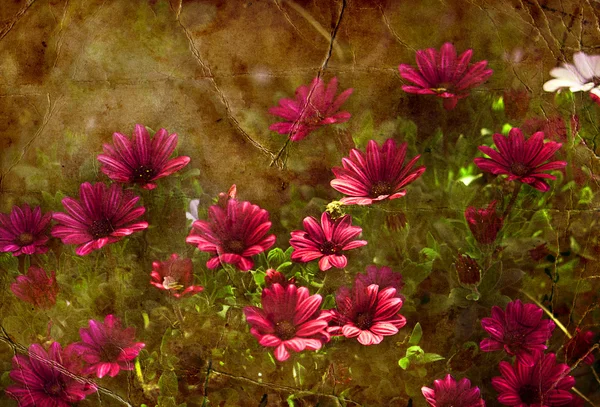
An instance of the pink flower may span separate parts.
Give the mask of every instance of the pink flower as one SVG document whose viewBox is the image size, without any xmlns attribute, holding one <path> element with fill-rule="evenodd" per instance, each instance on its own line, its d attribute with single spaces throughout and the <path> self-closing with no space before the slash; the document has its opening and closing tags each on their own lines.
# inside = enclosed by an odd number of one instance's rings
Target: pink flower
<svg viewBox="0 0 600 407">
<path fill-rule="evenodd" d="M 503 218 L 497 214 L 496 209 L 497 200 L 490 203 L 486 209 L 482 208 L 468 207 L 465 211 L 465 217 L 469 227 L 476 241 L 482 244 L 492 244 L 496 240 L 498 232 L 503 228 Z"/>
<path fill-rule="evenodd" d="M 285 121 L 272 124 L 269 129 L 280 134 L 289 134 L 291 141 L 300 141 L 313 131 L 322 126 L 337 123 L 343 123 L 349 120 L 351 116 L 347 111 L 338 111 L 354 90 L 349 88 L 336 97 L 338 83 L 337 78 L 333 78 L 325 88 L 324 80 L 318 77 L 313 80 L 309 86 L 301 85 L 296 90 L 296 100 L 284 98 L 279 101 L 279 106 L 269 108 L 269 112 L 273 115 L 283 118 Z"/>
<path fill-rule="evenodd" d="M 269 287 L 275 284 L 279 284 L 285 288 L 290 284 L 295 284 L 295 280 L 293 277 L 289 279 L 282 273 L 274 269 L 267 269 L 265 277 L 265 287 Z"/>
<path fill-rule="evenodd" d="M 347 259 L 343 252 L 366 245 L 368 241 L 362 240 L 352 240 L 362 232 L 362 228 L 355 226 L 351 226 L 352 219 L 349 214 L 335 220 L 332 219 L 329 213 L 324 212 L 321 217 L 321 226 L 314 217 L 306 217 L 303 222 L 305 231 L 295 231 L 291 232 L 290 244 L 294 249 L 290 259 L 302 262 L 309 262 L 318 258 L 320 270 L 325 271 L 333 267 L 340 268 L 345 268 L 347 264 Z"/>
<path fill-rule="evenodd" d="M 325 342 L 329 341 L 330 336 L 327 332 L 327 328 L 330 317 L 329 313 L 319 310 L 322 300 L 320 295 L 309 296 L 309 290 L 305 287 L 300 287 L 290 284 L 285 287 L 276 283 L 262 291 L 262 308 L 252 307 L 245 307 L 244 311 L 247 321 L 251 327 L 250 331 L 257 339 L 262 346 L 276 348 L 274 354 L 277 361 L 286 361 L 290 356 L 289 350 L 300 352 L 306 350 L 319 350 Z"/>
<path fill-rule="evenodd" d="M 393 287 L 398 295 L 404 284 L 401 273 L 393 272 L 391 268 L 385 266 L 379 267 L 372 265 L 366 267 L 366 274 L 361 273 L 356 275 L 356 280 L 367 286 L 374 284 L 378 285 L 380 290 L 390 287 Z"/>
<path fill-rule="evenodd" d="M 48 251 L 46 244 L 49 239 L 47 232 L 48 226 L 52 217 L 50 211 L 42 216 L 40 207 L 36 207 L 33 211 L 26 203 L 20 207 L 16 206 L 12 208 L 10 215 L 4 214 L 0 214 L 0 252 L 12 252 L 13 256 L 18 256 L 22 254 L 42 254 Z"/>
<path fill-rule="evenodd" d="M 399 65 L 400 76 L 414 84 L 410 85 L 403 85 L 402 89 L 406 92 L 427 95 L 436 95 L 444 99 L 444 106 L 447 111 L 455 107 L 459 99 L 467 97 L 471 89 L 483 84 L 494 72 L 490 69 L 486 69 L 487 64 L 485 60 L 469 65 L 473 51 L 469 49 L 457 57 L 457 53 L 452 43 L 445 43 L 439 52 L 433 48 L 416 51 L 416 59 L 418 70 L 406 64 Z"/>
<path fill-rule="evenodd" d="M 122 370 L 133 370 L 134 366 L 132 362 L 146 344 L 135 341 L 135 328 L 131 327 L 123 329 L 121 325 L 121 320 L 113 315 L 109 315 L 104 318 L 104 323 L 94 320 L 89 320 L 89 329 L 81 328 L 79 332 L 82 342 L 78 342 L 71 345 L 72 350 L 79 355 L 88 366 L 83 371 L 84 374 L 96 374 L 97 378 L 101 378 L 108 374 L 110 377 L 114 377 Z"/>
<path fill-rule="evenodd" d="M 567 361 L 576 362 L 580 359 L 583 358 L 582 362 L 591 366 L 594 363 L 595 359 L 593 352 L 587 353 L 594 346 L 594 333 L 591 331 L 583 331 L 579 328 L 576 328 L 575 334 L 565 345 L 564 350 Z"/>
<path fill-rule="evenodd" d="M 223 207 L 219 205 L 213 205 L 209 208 L 208 221 L 198 220 L 192 224 L 192 230 L 186 239 L 187 243 L 195 244 L 199 250 L 215 255 L 206 264 L 209 269 L 214 269 L 222 263 L 232 264 L 242 271 L 249 271 L 254 264 L 251 257 L 265 251 L 273 245 L 276 238 L 273 234 L 267 235 L 271 225 L 268 211 L 246 201 L 240 202 L 235 199 L 231 198 L 223 202 Z"/>
<path fill-rule="evenodd" d="M 186 295 L 193 295 L 202 291 L 204 287 L 193 285 L 194 279 L 192 260 L 188 258 L 180 259 L 178 254 L 172 254 L 169 260 L 162 262 L 156 261 L 152 263 L 153 269 L 151 273 L 151 284 L 159 289 L 169 291 L 174 297 L 179 298 Z"/>
<path fill-rule="evenodd" d="M 52 235 L 62 239 L 63 243 L 80 245 L 75 252 L 79 255 L 86 255 L 101 248 L 107 244 L 114 243 L 133 233 L 148 228 L 148 223 L 144 221 L 135 221 L 146 212 L 144 207 L 134 207 L 140 198 L 129 191 L 124 192 L 119 185 L 113 184 L 109 187 L 102 183 L 91 184 L 87 182 L 80 185 L 80 202 L 68 196 L 61 201 L 68 213 L 54 213 L 53 218 L 60 223 L 52 229 Z"/>
<path fill-rule="evenodd" d="M 55 271 L 52 271 L 49 278 L 46 271 L 38 267 L 30 266 L 26 275 L 21 275 L 16 278 L 16 282 L 11 284 L 11 290 L 16 297 L 37 307 L 43 309 L 47 309 L 52 308 L 55 304 L 59 288 L 57 284 Z"/>
<path fill-rule="evenodd" d="M 404 166 L 407 148 L 407 142 L 397 146 L 393 139 L 388 139 L 381 148 L 374 140 L 370 140 L 367 146 L 366 154 L 356 149 L 352 149 L 348 158 L 342 158 L 343 168 L 336 167 L 332 169 L 336 177 L 330 184 L 336 190 L 349 196 L 340 200 L 345 204 L 369 205 L 373 203 L 387 199 L 397 199 L 407 194 L 403 188 L 420 177 L 425 170 L 424 166 L 413 168 L 420 155 L 413 158 Z"/>
<path fill-rule="evenodd" d="M 87 395 L 94 393 L 98 390 L 94 385 L 72 377 L 62 372 L 57 368 L 56 363 L 65 369 L 71 370 L 68 364 L 69 355 L 63 350 L 58 342 L 53 342 L 47 353 L 40 344 L 32 344 L 29 348 L 29 356 L 15 355 L 12 360 L 12 369 L 9 376 L 16 384 L 6 387 L 6 395 L 18 401 L 20 407 L 50 406 L 55 407 L 70 407 L 75 403 L 85 399 Z"/>
<path fill-rule="evenodd" d="M 404 301 L 396 295 L 396 289 L 390 287 L 380 290 L 378 285 L 372 284 L 368 286 L 357 280 L 352 291 L 346 287 L 341 287 L 336 296 L 337 309 L 330 311 L 333 317 L 329 331 L 331 335 L 342 335 L 348 338 L 356 338 L 363 345 L 381 344 L 384 336 L 395 335 L 406 323 L 406 318 L 399 313 Z"/>
<path fill-rule="evenodd" d="M 492 385 L 499 393 L 498 400 L 502 405 L 523 407 L 530 406 L 538 406 L 551 407 L 568 405 L 572 400 L 573 396 L 568 392 L 575 385 L 575 379 L 569 375 L 569 366 L 565 364 L 556 364 L 556 354 L 550 353 L 538 357 L 531 366 L 526 365 L 517 359 L 512 367 L 508 362 L 500 361 L 499 368 L 502 376 L 492 378 Z"/>
<path fill-rule="evenodd" d="M 502 174 L 508 175 L 509 182 L 515 180 L 527 184 L 543 192 L 549 191 L 550 187 L 543 179 L 549 179 L 556 180 L 555 176 L 546 173 L 546 171 L 561 169 L 568 164 L 564 161 L 554 161 L 548 162 L 563 144 L 551 141 L 544 143 L 544 133 L 536 131 L 526 142 L 520 128 L 511 128 L 508 138 L 498 133 L 493 135 L 493 139 L 498 151 L 486 146 L 480 146 L 479 150 L 492 158 L 475 158 L 473 162 L 483 171 L 490 172 L 495 175 Z"/>
<path fill-rule="evenodd" d="M 429 405 L 433 407 L 445 407 L 449 406 L 466 407 L 485 407 L 485 403 L 480 394 L 480 389 L 477 387 L 471 387 L 471 382 L 466 377 L 457 382 L 449 373 L 444 379 L 434 380 L 434 389 L 426 387 L 422 387 L 422 393 Z"/>
<path fill-rule="evenodd" d="M 495 351 L 504 349 L 509 355 L 516 355 L 520 363 L 527 366 L 533 366 L 535 360 L 548 347 L 544 344 L 550 338 L 555 327 L 554 321 L 548 320 L 542 320 L 543 310 L 534 304 L 523 304 L 519 299 L 509 303 L 506 307 L 506 312 L 497 306 L 492 307 L 492 317 L 481 319 L 481 325 L 491 336 L 481 341 L 480 346 L 481 350 L 485 352 Z"/>
<path fill-rule="evenodd" d="M 113 145 L 107 144 L 103 146 L 104 154 L 100 154 L 97 158 L 102 164 L 101 171 L 114 181 L 121 183 L 139 184 L 142 188 L 150 190 L 156 187 L 154 181 L 172 174 L 180 170 L 189 163 L 190 158 L 186 156 L 181 156 L 173 159 L 169 159 L 176 147 L 178 139 L 177 134 L 168 135 L 167 129 L 160 129 L 152 139 L 144 125 L 136 124 L 132 140 L 119 133 L 113 133 Z"/>
</svg>

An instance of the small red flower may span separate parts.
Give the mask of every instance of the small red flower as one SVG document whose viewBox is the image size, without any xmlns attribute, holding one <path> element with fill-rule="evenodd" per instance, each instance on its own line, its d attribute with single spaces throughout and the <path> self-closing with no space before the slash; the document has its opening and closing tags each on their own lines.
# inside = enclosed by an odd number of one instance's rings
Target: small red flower
<svg viewBox="0 0 600 407">
<path fill-rule="evenodd" d="M 343 123 L 349 120 L 351 116 L 347 111 L 338 111 L 342 105 L 352 93 L 354 89 L 347 89 L 336 97 L 338 82 L 335 76 L 326 87 L 322 78 L 315 78 L 309 86 L 303 85 L 296 89 L 296 100 L 284 98 L 279 101 L 279 106 L 269 108 L 269 113 L 282 118 L 286 121 L 273 124 L 268 128 L 280 134 L 288 134 L 291 141 L 300 141 L 313 131 L 322 126 L 337 123 Z"/>
<path fill-rule="evenodd" d="M 465 211 L 465 217 L 469 227 L 476 241 L 482 244 L 492 244 L 496 240 L 498 232 L 503 228 L 503 218 L 497 214 L 496 209 L 497 201 L 493 200 L 486 209 L 482 208 L 468 207 Z"/>
<path fill-rule="evenodd" d="M 444 106 L 447 111 L 454 108 L 459 100 L 468 96 L 471 89 L 483 84 L 494 72 L 490 69 L 486 69 L 487 61 L 482 61 L 469 65 L 473 51 L 469 49 L 457 57 L 457 53 L 453 44 L 445 43 L 439 52 L 433 48 L 416 51 L 417 69 L 405 64 L 399 65 L 400 76 L 414 84 L 410 85 L 402 85 L 404 92 L 427 95 L 434 95 L 444 99 Z"/>
<path fill-rule="evenodd" d="M 151 190 L 157 186 L 153 181 L 172 174 L 180 170 L 189 163 L 190 158 L 185 156 L 169 159 L 176 147 L 178 139 L 177 134 L 168 134 L 167 130 L 161 129 L 151 138 L 146 128 L 142 125 L 136 124 L 133 136 L 131 140 L 122 134 L 118 133 L 113 133 L 113 145 L 107 144 L 103 146 L 104 154 L 100 154 L 97 158 L 102 164 L 101 170 L 113 181 L 123 183 L 138 184 L 143 188 Z"/>
<path fill-rule="evenodd" d="M 56 274 L 53 270 L 49 278 L 46 271 L 38 267 L 30 266 L 26 275 L 21 275 L 16 278 L 16 282 L 12 283 L 10 288 L 16 297 L 37 307 L 43 309 L 47 309 L 51 308 L 55 305 L 57 296 L 59 289 L 56 279 Z"/>
<path fill-rule="evenodd" d="M 325 271 L 332 267 L 343 268 L 347 266 L 347 259 L 343 252 L 366 245 L 368 241 L 362 240 L 352 240 L 362 233 L 361 227 L 351 226 L 352 220 L 351 215 L 346 215 L 340 218 L 333 220 L 328 212 L 324 212 L 321 217 L 321 225 L 312 217 L 306 217 L 303 222 L 305 231 L 295 231 L 291 232 L 290 244 L 294 249 L 290 259 L 302 262 L 309 262 L 319 258 L 319 266 L 320 270 Z"/>
<path fill-rule="evenodd" d="M 594 333 L 591 331 L 582 331 L 580 328 L 576 328 L 575 335 L 568 341 L 564 347 L 564 350 L 567 361 L 574 363 L 585 356 L 582 362 L 591 366 L 594 363 L 595 359 L 593 352 L 588 353 L 594 344 Z"/>
<path fill-rule="evenodd" d="M 457 272 L 459 283 L 464 286 L 476 286 L 480 284 L 481 278 L 481 269 L 477 262 L 472 258 L 468 255 L 459 254 L 455 263 L 455 267 Z"/>
<path fill-rule="evenodd" d="M 40 207 L 36 207 L 32 210 L 26 203 L 20 207 L 18 206 L 13 207 L 10 215 L 4 214 L 0 214 L 0 252 L 12 252 L 13 256 L 19 256 L 22 254 L 42 254 L 48 251 L 46 244 L 49 239 L 48 234 L 48 226 L 52 217 L 52 213 L 48 212 L 42 216 Z"/>
<path fill-rule="evenodd" d="M 290 356 L 289 350 L 296 352 L 301 352 L 305 350 L 319 350 L 325 342 L 329 341 L 330 336 L 327 332 L 327 328 L 330 317 L 329 313 L 319 310 L 323 298 L 318 294 L 310 296 L 307 287 L 297 287 L 292 283 L 285 287 L 277 283 L 262 290 L 262 308 L 252 307 L 245 307 L 244 311 L 247 321 L 251 327 L 250 331 L 257 339 L 262 346 L 276 348 L 274 354 L 277 361 L 286 361 Z"/>
<path fill-rule="evenodd" d="M 275 284 L 279 284 L 285 288 L 290 284 L 295 284 L 295 280 L 293 277 L 289 279 L 282 273 L 274 269 L 267 269 L 265 277 L 265 287 L 269 287 Z"/>
<path fill-rule="evenodd" d="M 498 133 L 493 135 L 493 139 L 498 151 L 486 146 L 480 146 L 479 150 L 491 158 L 475 158 L 474 162 L 483 171 L 490 172 L 495 175 L 502 174 L 508 175 L 509 182 L 515 180 L 527 184 L 543 192 L 549 191 L 550 187 L 543 179 L 557 179 L 546 171 L 562 169 L 568 164 L 564 161 L 549 161 L 563 144 L 551 141 L 544 143 L 544 133 L 536 131 L 526 142 L 520 128 L 511 128 L 508 138 Z"/>
<path fill-rule="evenodd" d="M 336 167 L 332 169 L 336 177 L 330 184 L 336 190 L 348 196 L 341 199 L 341 203 L 348 204 L 369 205 L 382 200 L 400 198 L 407 193 L 403 188 L 420 177 L 425 170 L 424 166 L 413 168 L 420 155 L 413 158 L 404 166 L 407 148 L 407 143 L 402 143 L 399 147 L 393 139 L 388 139 L 381 148 L 374 140 L 370 140 L 367 146 L 366 154 L 356 149 L 351 149 L 349 157 L 341 159 L 343 168 Z"/>
<path fill-rule="evenodd" d="M 457 382 L 449 373 L 444 379 L 434 380 L 434 388 L 422 387 L 422 393 L 429 405 L 433 407 L 447 407 L 451 406 L 464 407 L 485 407 L 485 403 L 480 394 L 480 389 L 477 387 L 471 387 L 470 379 L 464 378 Z"/>
<path fill-rule="evenodd" d="M 194 279 L 192 260 L 188 258 L 180 259 L 178 254 L 172 254 L 169 260 L 164 262 L 158 262 L 156 261 L 152 263 L 153 269 L 151 273 L 151 284 L 159 289 L 169 291 L 174 297 L 179 298 L 186 295 L 193 295 L 202 291 L 204 287 L 193 285 Z"/>
</svg>

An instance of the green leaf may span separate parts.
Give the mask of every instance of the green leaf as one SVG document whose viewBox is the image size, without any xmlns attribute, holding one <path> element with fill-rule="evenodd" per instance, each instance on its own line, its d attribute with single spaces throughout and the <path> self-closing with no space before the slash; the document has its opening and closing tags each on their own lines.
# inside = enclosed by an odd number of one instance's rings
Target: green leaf
<svg viewBox="0 0 600 407">
<path fill-rule="evenodd" d="M 412 345 L 418 345 L 422 337 L 423 332 L 420 323 L 417 323 L 413 329 L 412 333 L 409 339 L 409 344 Z"/>
<path fill-rule="evenodd" d="M 282 249 L 278 248 L 277 248 L 270 250 L 267 256 L 267 261 L 268 259 L 269 266 L 273 266 L 278 265 L 284 262 L 285 262 L 286 258 L 285 254 Z"/>
<path fill-rule="evenodd" d="M 410 365 L 410 359 L 407 357 L 402 357 L 398 362 L 399 366 L 404 370 L 406 370 Z"/>
<path fill-rule="evenodd" d="M 422 357 L 419 362 L 422 363 L 431 363 L 437 361 L 446 359 L 444 357 L 438 354 L 432 353 L 425 353 Z"/>
<path fill-rule="evenodd" d="M 177 407 L 177 405 L 174 397 L 170 396 L 166 397 L 167 396 L 159 396 L 158 398 L 158 402 L 157 407 Z"/>
<path fill-rule="evenodd" d="M 504 109 L 504 103 L 503 98 L 501 95 L 499 98 L 493 101 L 492 106 L 492 110 L 497 111 L 503 111 Z"/>
<path fill-rule="evenodd" d="M 177 375 L 172 371 L 164 371 L 159 379 L 158 383 L 161 395 L 168 397 L 173 397 L 177 395 L 178 391 L 178 382 Z"/>
</svg>

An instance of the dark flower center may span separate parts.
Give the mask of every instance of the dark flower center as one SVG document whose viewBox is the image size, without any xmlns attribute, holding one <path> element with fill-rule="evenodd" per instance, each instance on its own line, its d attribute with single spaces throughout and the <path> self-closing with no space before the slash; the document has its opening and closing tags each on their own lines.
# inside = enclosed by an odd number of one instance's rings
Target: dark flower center
<svg viewBox="0 0 600 407">
<path fill-rule="evenodd" d="M 333 242 L 331 241 L 327 241 L 322 244 L 320 249 L 321 253 L 325 254 L 326 255 L 337 254 L 341 251 L 341 247 Z"/>
<path fill-rule="evenodd" d="M 133 171 L 133 178 L 134 182 L 143 183 L 149 182 L 150 181 L 154 178 L 155 174 L 155 169 L 149 166 L 141 165 Z"/>
<path fill-rule="evenodd" d="M 29 244 L 33 243 L 34 239 L 33 235 L 29 233 L 21 233 L 17 238 L 18 243 L 23 246 L 29 245 Z"/>
<path fill-rule="evenodd" d="M 363 330 L 367 330 L 368 329 L 372 326 L 373 322 L 373 320 L 372 315 L 368 312 L 364 312 L 366 313 L 359 313 L 356 318 L 356 325 L 359 329 Z"/>
<path fill-rule="evenodd" d="M 243 241 L 237 240 L 229 240 L 224 242 L 223 247 L 224 252 L 227 253 L 241 254 L 245 249 L 245 245 Z"/>
<path fill-rule="evenodd" d="M 116 361 L 117 359 L 120 355 L 122 351 L 121 347 L 113 343 L 109 343 L 107 344 L 102 346 L 102 351 L 103 361 L 112 362 Z"/>
<path fill-rule="evenodd" d="M 518 162 L 513 162 L 511 165 L 510 169 L 511 173 L 518 176 L 522 176 L 526 175 L 529 171 L 529 166 L 528 168 L 525 164 Z"/>
<path fill-rule="evenodd" d="M 93 239 L 98 239 L 109 236 L 113 231 L 114 229 L 110 221 L 106 219 L 100 219 L 93 222 L 88 232 L 92 235 Z"/>
<path fill-rule="evenodd" d="M 504 341 L 513 353 L 517 353 L 521 350 L 523 346 L 522 346 L 526 339 L 527 333 L 519 331 L 506 331 L 503 337 Z"/>
<path fill-rule="evenodd" d="M 60 396 L 63 391 L 64 387 L 64 384 L 56 380 L 51 382 L 44 384 L 44 389 L 45 393 L 49 395 L 49 396 L 56 397 Z"/>
<path fill-rule="evenodd" d="M 381 195 L 390 195 L 392 192 L 392 188 L 391 184 L 385 181 L 378 181 L 371 187 L 370 196 L 374 198 L 376 198 L 380 196 Z"/>
<path fill-rule="evenodd" d="M 288 321 L 281 321 L 276 324 L 275 328 L 275 332 L 277 337 L 284 341 L 294 338 L 296 333 L 296 329 L 295 325 Z"/>
<path fill-rule="evenodd" d="M 540 388 L 536 386 L 529 385 L 525 385 L 519 389 L 518 394 L 522 402 L 523 403 L 529 405 L 540 404 L 541 400 Z"/>
</svg>

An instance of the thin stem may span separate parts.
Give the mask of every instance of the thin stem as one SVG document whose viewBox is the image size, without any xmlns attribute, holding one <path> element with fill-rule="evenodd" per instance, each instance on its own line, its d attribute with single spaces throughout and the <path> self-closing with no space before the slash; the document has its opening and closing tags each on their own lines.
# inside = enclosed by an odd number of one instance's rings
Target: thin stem
<svg viewBox="0 0 600 407">
<path fill-rule="evenodd" d="M 528 293 L 522 290 L 519 291 L 526 296 L 543 310 L 552 320 L 565 334 L 571 340 L 572 336 L 566 328 L 551 312 L 532 296 Z"/>
<path fill-rule="evenodd" d="M 571 390 L 584 400 L 592 406 L 596 407 L 596 405 L 588 398 L 577 389 L 574 386 Z"/>
<path fill-rule="evenodd" d="M 288 136 L 288 138 L 282 147 L 273 159 L 271 163 L 270 162 L 270 167 L 271 167 L 279 160 L 283 153 L 286 149 L 291 140 Z"/>
<path fill-rule="evenodd" d="M 519 183 L 513 190 L 510 200 L 507 206 L 502 215 L 502 219 L 506 219 L 513 207 L 516 201 L 523 184 Z"/>
</svg>

